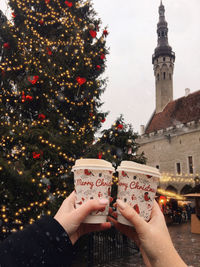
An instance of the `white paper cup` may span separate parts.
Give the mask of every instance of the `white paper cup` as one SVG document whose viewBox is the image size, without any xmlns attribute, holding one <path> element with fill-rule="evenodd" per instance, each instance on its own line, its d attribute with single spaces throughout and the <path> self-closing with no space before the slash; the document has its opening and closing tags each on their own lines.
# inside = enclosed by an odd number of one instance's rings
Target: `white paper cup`
<svg viewBox="0 0 200 267">
<path fill-rule="evenodd" d="M 140 216 L 144 218 L 145 221 L 149 221 L 157 188 L 159 181 L 160 177 L 160 173 L 158 169 L 148 166 L 140 164 L 130 161 L 122 161 L 120 165 L 117 170 L 119 174 L 118 189 L 118 194 L 117 198 L 127 203 L 137 211 Z M 130 222 L 123 217 L 118 210 L 118 222 L 126 225 L 133 226 Z"/>
<path fill-rule="evenodd" d="M 80 159 L 75 161 L 75 166 L 73 166 L 72 170 L 74 173 L 74 178 L 75 190 L 77 198 L 76 203 L 76 209 L 81 205 L 87 201 L 91 199 L 109 199 L 111 191 L 112 180 L 112 176 L 114 169 L 111 163 L 104 160 L 98 159 Z M 106 222 L 107 217 L 109 209 L 108 205 L 106 208 L 99 211 L 92 212 L 84 221 L 84 223 L 101 223 Z"/>
</svg>

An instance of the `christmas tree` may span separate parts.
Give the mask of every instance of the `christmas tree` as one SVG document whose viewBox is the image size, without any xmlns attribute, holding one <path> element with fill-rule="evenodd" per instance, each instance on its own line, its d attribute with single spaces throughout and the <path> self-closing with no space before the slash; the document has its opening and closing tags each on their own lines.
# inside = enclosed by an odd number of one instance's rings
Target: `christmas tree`
<svg viewBox="0 0 200 267">
<path fill-rule="evenodd" d="M 62 199 L 72 191 L 73 182 L 71 174 L 71 168 L 77 158 L 83 156 L 87 147 L 93 143 L 95 133 L 101 126 L 107 114 L 100 111 L 101 104 L 100 96 L 105 91 L 106 81 L 100 77 L 105 69 L 105 63 L 107 51 L 105 44 L 108 33 L 107 29 L 100 30 L 101 21 L 97 18 L 90 1 L 74 0 L 69 1 L 61 0 L 29 0 L 25 1 L 19 0 L 10 0 L 9 4 L 12 10 L 12 20 L 1 20 L 0 29 L 0 51 L 1 55 L 0 68 L 0 121 L 1 125 L 0 158 L 0 234 L 2 239 L 11 232 L 23 228 L 25 224 L 31 223 L 43 214 L 51 214 L 57 206 L 56 199 Z"/>
</svg>

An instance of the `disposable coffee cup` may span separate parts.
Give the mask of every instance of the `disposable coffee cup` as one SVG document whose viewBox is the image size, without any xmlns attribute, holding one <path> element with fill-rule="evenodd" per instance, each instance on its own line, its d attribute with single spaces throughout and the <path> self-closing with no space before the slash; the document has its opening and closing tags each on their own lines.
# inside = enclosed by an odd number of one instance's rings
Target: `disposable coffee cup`
<svg viewBox="0 0 200 267">
<path fill-rule="evenodd" d="M 144 218 L 145 221 L 149 221 L 157 188 L 159 181 L 160 177 L 160 173 L 158 169 L 148 166 L 140 164 L 130 161 L 122 161 L 120 166 L 117 169 L 119 174 L 118 189 L 118 198 L 131 206 L 140 216 Z M 126 225 L 133 226 L 132 224 L 121 215 L 120 211 L 117 210 L 118 214 L 118 222 Z"/>
<path fill-rule="evenodd" d="M 87 201 L 91 199 L 109 199 L 111 191 L 112 180 L 112 176 L 114 169 L 111 163 L 104 160 L 98 159 L 80 159 L 76 160 L 75 164 L 72 169 L 74 173 L 74 180 L 75 190 L 77 198 L 76 203 L 76 209 Z M 102 223 L 106 222 L 107 217 L 109 209 L 108 205 L 107 207 L 99 211 L 92 212 L 84 221 L 84 223 Z"/>
</svg>

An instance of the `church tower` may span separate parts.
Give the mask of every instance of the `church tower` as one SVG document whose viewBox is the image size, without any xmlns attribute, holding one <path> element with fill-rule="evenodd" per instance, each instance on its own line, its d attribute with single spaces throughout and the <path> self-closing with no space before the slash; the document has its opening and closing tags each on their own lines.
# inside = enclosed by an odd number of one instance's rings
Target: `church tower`
<svg viewBox="0 0 200 267">
<path fill-rule="evenodd" d="M 166 105 L 171 101 L 173 101 L 173 75 L 175 58 L 175 54 L 172 50 L 168 43 L 168 24 L 165 19 L 165 8 L 161 0 L 159 8 L 159 21 L 157 27 L 158 43 L 156 48 L 152 57 L 152 62 L 154 66 L 154 71 L 156 87 L 156 113 L 162 112 Z"/>
</svg>

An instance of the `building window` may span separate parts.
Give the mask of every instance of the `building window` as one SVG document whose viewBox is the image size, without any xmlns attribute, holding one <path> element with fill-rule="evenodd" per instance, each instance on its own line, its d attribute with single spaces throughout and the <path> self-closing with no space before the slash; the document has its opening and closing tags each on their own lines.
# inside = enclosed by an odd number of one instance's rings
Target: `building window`
<svg viewBox="0 0 200 267">
<path fill-rule="evenodd" d="M 164 72 L 163 74 L 163 78 L 165 81 L 166 76 L 166 72 Z"/>
<path fill-rule="evenodd" d="M 158 75 L 157 73 L 157 79 L 159 82 L 160 77 L 159 73 Z"/>
<path fill-rule="evenodd" d="M 180 163 L 176 163 L 176 165 L 177 173 L 180 174 L 181 172 L 181 164 Z"/>
<path fill-rule="evenodd" d="M 159 165 L 156 165 L 156 168 L 159 169 L 160 168 Z"/>
<path fill-rule="evenodd" d="M 189 156 L 188 159 L 189 169 L 189 173 L 192 174 L 193 174 L 193 161 L 192 156 Z"/>
<path fill-rule="evenodd" d="M 181 145 L 182 143 L 181 139 L 180 141 L 179 141 Z"/>
<path fill-rule="evenodd" d="M 164 56 L 163 59 L 164 63 L 166 59 Z"/>
</svg>

